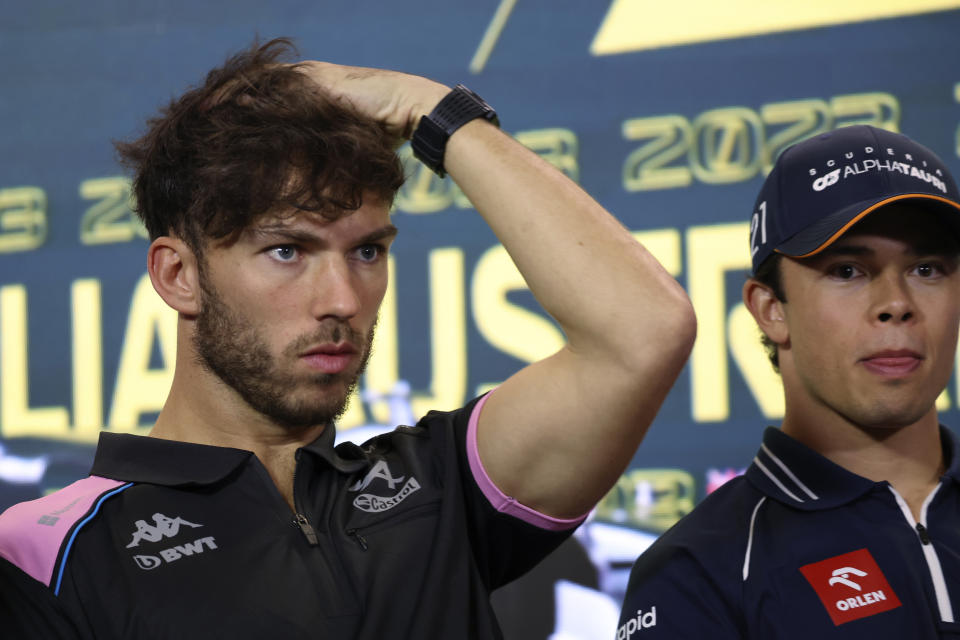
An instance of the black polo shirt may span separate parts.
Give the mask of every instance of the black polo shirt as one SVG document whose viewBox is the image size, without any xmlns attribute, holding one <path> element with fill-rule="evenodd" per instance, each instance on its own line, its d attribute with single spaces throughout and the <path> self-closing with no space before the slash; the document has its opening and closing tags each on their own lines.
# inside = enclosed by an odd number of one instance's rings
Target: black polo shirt
<svg viewBox="0 0 960 640">
<path fill-rule="evenodd" d="M 359 446 L 346 442 L 334 448 L 335 431 L 330 427 L 313 443 L 297 451 L 293 513 L 254 454 L 245 451 L 118 434 L 102 433 L 91 476 L 40 500 L 15 506 L 0 516 L 0 628 L 4 637 L 129 638 L 500 638 L 489 602 L 489 592 L 525 572 L 567 537 L 579 521 L 554 520 L 526 508 L 498 492 L 486 476 L 475 450 L 475 427 L 482 400 L 450 413 L 431 412 L 415 427 L 402 427 Z"/>
<path fill-rule="evenodd" d="M 638 560 L 632 571 L 617 634 L 618 640 L 689 639 L 827 640 L 832 639 L 886 640 L 960 638 L 960 457 L 951 432 L 941 427 L 941 439 L 948 469 L 924 503 L 918 522 L 889 482 L 875 482 L 844 469 L 778 430 L 767 428 L 759 451 L 744 476 L 727 482 L 655 542 Z"/>
</svg>

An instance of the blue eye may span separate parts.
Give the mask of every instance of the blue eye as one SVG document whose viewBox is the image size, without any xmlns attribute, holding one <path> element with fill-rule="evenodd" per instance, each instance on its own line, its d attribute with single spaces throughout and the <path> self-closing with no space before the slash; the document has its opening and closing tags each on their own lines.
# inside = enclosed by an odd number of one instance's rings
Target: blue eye
<svg viewBox="0 0 960 640">
<path fill-rule="evenodd" d="M 289 262 L 295 259 L 298 256 L 297 249 L 294 245 L 278 245 L 280 246 L 273 247 L 268 250 L 271 256 L 281 262 Z"/>
<path fill-rule="evenodd" d="M 356 253 L 360 260 L 367 262 L 375 262 L 384 252 L 384 247 L 377 244 L 366 244 L 368 245 L 363 245 L 356 250 Z"/>
</svg>

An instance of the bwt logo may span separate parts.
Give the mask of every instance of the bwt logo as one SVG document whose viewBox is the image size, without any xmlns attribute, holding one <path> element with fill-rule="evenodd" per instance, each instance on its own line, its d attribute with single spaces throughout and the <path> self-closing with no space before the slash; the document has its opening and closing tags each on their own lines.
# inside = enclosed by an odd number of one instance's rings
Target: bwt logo
<svg viewBox="0 0 960 640">
<path fill-rule="evenodd" d="M 194 541 L 159 551 L 159 556 L 149 555 L 136 555 L 132 557 L 140 568 L 146 570 L 152 570 L 164 563 L 171 563 L 185 556 L 199 555 L 204 552 L 204 548 L 215 550 L 217 547 L 214 537 L 208 536 Z"/>
<path fill-rule="evenodd" d="M 657 619 L 656 616 L 656 607 L 654 605 L 646 614 L 638 608 L 636 617 L 632 617 L 625 623 L 618 628 L 617 636 L 617 640 L 627 640 L 636 632 L 646 628 L 651 628 L 656 626 Z"/>
</svg>

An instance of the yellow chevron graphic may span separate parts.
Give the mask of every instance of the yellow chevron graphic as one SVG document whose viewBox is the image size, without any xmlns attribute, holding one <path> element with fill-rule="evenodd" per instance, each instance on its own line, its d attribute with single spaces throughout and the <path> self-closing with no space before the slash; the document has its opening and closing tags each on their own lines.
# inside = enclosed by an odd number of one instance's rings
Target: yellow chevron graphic
<svg viewBox="0 0 960 640">
<path fill-rule="evenodd" d="M 809 28 L 918 14 L 960 7 L 960 0 L 692 0 L 675 2 L 660 0 L 613 0 L 605 18 L 590 47 L 590 52 L 597 56 L 624 53 L 633 51 Z"/>
</svg>

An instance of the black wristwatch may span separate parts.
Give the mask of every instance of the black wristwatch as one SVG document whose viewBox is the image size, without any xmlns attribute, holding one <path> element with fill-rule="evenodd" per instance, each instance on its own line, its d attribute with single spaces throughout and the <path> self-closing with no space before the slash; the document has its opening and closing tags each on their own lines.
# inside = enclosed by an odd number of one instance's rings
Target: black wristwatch
<svg viewBox="0 0 960 640">
<path fill-rule="evenodd" d="M 422 117 L 411 139 L 411 144 L 414 155 L 442 178 L 445 174 L 443 162 L 446 145 L 449 138 L 455 131 L 468 122 L 480 117 L 499 127 L 499 120 L 496 113 L 483 99 L 462 84 L 458 85 L 442 99 L 429 115 Z"/>
</svg>

